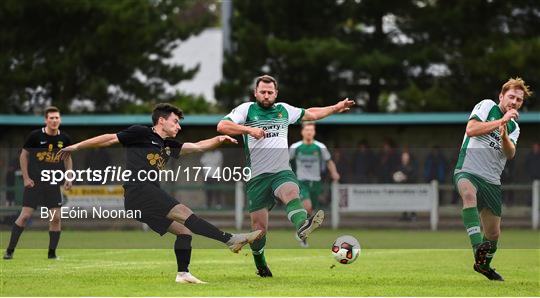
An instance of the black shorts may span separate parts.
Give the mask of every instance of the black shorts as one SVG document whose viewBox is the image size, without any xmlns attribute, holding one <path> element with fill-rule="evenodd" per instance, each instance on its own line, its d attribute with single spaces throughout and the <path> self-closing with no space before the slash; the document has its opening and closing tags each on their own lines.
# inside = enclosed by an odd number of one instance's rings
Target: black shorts
<svg viewBox="0 0 540 298">
<path fill-rule="evenodd" d="M 23 207 L 29 207 L 35 209 L 39 206 L 50 208 L 60 208 L 62 205 L 62 197 L 60 189 L 60 186 L 56 185 L 42 184 L 37 184 L 31 188 L 25 188 L 23 195 Z"/>
<path fill-rule="evenodd" d="M 138 185 L 124 185 L 124 193 L 125 199 L 124 204 L 126 210 L 140 210 L 141 214 L 141 218 L 137 218 L 137 220 L 147 224 L 150 228 L 161 235 L 164 235 L 173 221 L 167 218 L 167 215 L 173 207 L 179 204 L 178 201 L 166 192 L 157 186 L 152 184 L 142 184 Z"/>
</svg>

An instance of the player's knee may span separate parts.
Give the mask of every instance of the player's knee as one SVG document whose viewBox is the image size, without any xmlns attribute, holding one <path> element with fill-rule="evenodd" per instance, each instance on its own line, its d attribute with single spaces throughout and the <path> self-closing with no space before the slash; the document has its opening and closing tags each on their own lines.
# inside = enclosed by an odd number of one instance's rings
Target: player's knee
<svg viewBox="0 0 540 298">
<path fill-rule="evenodd" d="M 177 205 L 173 207 L 169 213 L 168 217 L 173 219 L 177 221 L 179 220 L 184 221 L 192 214 L 193 214 L 192 210 L 185 205 L 183 204 L 177 204 Z"/>
<path fill-rule="evenodd" d="M 469 190 L 465 190 L 463 191 L 462 192 L 462 196 L 461 194 L 462 199 L 465 204 L 475 204 L 476 202 L 476 195 L 473 191 Z"/>
<path fill-rule="evenodd" d="M 180 204 L 176 206 L 180 212 L 187 215 L 188 216 L 192 214 L 193 213 L 191 209 L 185 205 L 184 204 Z"/>
<path fill-rule="evenodd" d="M 60 216 L 55 215 L 55 217 L 54 215 L 50 221 L 50 225 L 53 226 L 59 226 L 61 222 Z"/>
<path fill-rule="evenodd" d="M 299 197 L 299 191 L 297 188 L 293 187 L 287 187 L 287 189 L 284 189 L 282 193 L 284 198 L 285 199 L 289 200 L 294 199 Z"/>
<path fill-rule="evenodd" d="M 484 234 L 487 239 L 492 240 L 498 240 L 498 239 L 500 235 L 500 230 L 498 229 L 494 229 L 496 230 L 487 231 L 489 230 L 484 230 Z"/>
</svg>

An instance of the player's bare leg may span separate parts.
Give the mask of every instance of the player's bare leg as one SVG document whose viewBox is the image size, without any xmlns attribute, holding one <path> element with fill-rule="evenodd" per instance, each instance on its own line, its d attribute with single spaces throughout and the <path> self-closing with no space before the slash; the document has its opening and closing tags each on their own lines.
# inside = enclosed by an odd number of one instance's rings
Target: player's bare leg
<svg viewBox="0 0 540 298">
<path fill-rule="evenodd" d="M 476 187 L 466 178 L 462 178 L 457 181 L 457 185 L 459 193 L 463 203 L 462 216 L 463 222 L 467 231 L 470 241 L 472 247 L 475 254 L 475 262 L 479 261 L 477 257 L 483 258 L 484 253 L 484 249 L 482 249 L 478 252 L 481 253 L 479 257 L 477 251 L 478 246 L 482 243 L 482 238 L 480 224 L 480 219 L 479 214 L 477 208 L 477 196 L 476 198 L 477 191 Z"/>
<path fill-rule="evenodd" d="M 480 212 L 480 216 L 484 233 L 483 241 L 479 248 L 481 247 L 488 251 L 487 252 L 481 264 L 475 264 L 474 269 L 485 276 L 489 279 L 499 281 L 504 281 L 503 277 L 499 274 L 494 269 L 490 267 L 491 262 L 497 249 L 497 244 L 500 234 L 500 226 L 501 218 L 493 213 L 489 208 L 485 208 Z"/>
<path fill-rule="evenodd" d="M 254 231 L 250 233 L 233 234 L 222 231 L 207 221 L 199 217 L 192 212 L 190 208 L 182 204 L 178 204 L 170 210 L 166 217 L 179 223 L 182 224 L 192 232 L 199 235 L 219 241 L 226 244 L 233 253 L 238 253 L 244 245 L 251 243 L 260 237 L 263 231 Z"/>
<path fill-rule="evenodd" d="M 48 259 L 57 259 L 56 253 L 56 249 L 60 238 L 61 230 L 61 212 L 60 208 L 52 208 L 48 210 L 50 210 L 53 215 L 49 222 L 49 236 L 50 240 L 49 242 Z"/>
<path fill-rule="evenodd" d="M 191 245 L 192 237 L 192 232 L 183 225 L 177 222 L 173 222 L 169 227 L 167 231 L 170 233 L 175 234 L 177 238 L 174 245 L 174 250 L 176 258 L 178 268 L 176 277 L 175 281 L 178 283 L 187 283 L 202 284 L 207 283 L 200 280 L 194 276 L 189 272 L 189 266 L 191 258 L 191 253 L 192 249 Z"/>
<path fill-rule="evenodd" d="M 312 203 L 310 198 L 307 198 L 303 200 L 303 204 L 304 208 L 309 216 L 310 215 L 311 215 L 313 211 Z"/>
<path fill-rule="evenodd" d="M 261 230 L 262 232 L 262 237 L 250 244 L 254 260 L 257 270 L 257 274 L 262 277 L 272 277 L 272 274 L 266 262 L 264 251 L 265 246 L 266 242 L 266 235 L 268 227 L 268 217 L 269 213 L 267 209 L 262 209 L 250 213 L 251 223 L 251 227 L 252 231 Z"/>
<path fill-rule="evenodd" d="M 3 259 L 9 260 L 13 258 L 14 251 L 16 247 L 21 234 L 24 230 L 28 221 L 31 217 L 33 213 L 34 209 L 29 207 L 22 207 L 21 212 L 13 225 L 9 244 L 3 257 Z"/>
<path fill-rule="evenodd" d="M 462 178 L 457 181 L 457 185 L 459 193 L 463 203 L 462 215 L 462 219 L 470 239 L 471 245 L 474 250 L 481 244 L 482 240 L 480 224 L 480 220 L 477 208 L 477 197 L 476 199 L 477 190 L 473 184 L 466 178 Z"/>
<path fill-rule="evenodd" d="M 311 217 L 307 218 L 307 213 L 299 199 L 299 188 L 297 184 L 292 182 L 285 182 L 276 189 L 274 194 L 286 205 L 286 210 L 288 218 L 295 226 L 297 230 L 297 235 L 299 239 L 304 240 L 316 229 L 321 225 L 324 218 L 324 212 L 320 210 L 314 213 Z"/>
</svg>

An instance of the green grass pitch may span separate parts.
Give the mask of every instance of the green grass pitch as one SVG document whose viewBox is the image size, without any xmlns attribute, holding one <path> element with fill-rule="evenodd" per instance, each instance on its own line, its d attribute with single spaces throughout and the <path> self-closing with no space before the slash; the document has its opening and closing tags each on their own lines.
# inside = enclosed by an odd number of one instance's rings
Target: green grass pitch
<svg viewBox="0 0 540 298">
<path fill-rule="evenodd" d="M 42 231 L 28 231 L 23 234 L 14 259 L 9 261 L 1 260 L 1 285 L 0 292 L 2 296 L 540 296 L 540 242 L 538 231 L 504 230 L 493 264 L 505 278 L 506 282 L 491 282 L 472 270 L 472 252 L 467 246 L 467 238 L 463 231 L 342 230 L 322 230 L 313 235 L 310 249 L 300 249 L 289 230 L 270 231 L 266 254 L 275 278 L 265 279 L 256 276 L 249 247 L 237 255 L 210 241 L 196 236 L 190 270 L 198 277 L 210 283 L 203 285 L 181 285 L 174 282 L 176 265 L 172 249 L 173 235 L 160 237 L 153 233 L 139 231 L 107 232 L 63 231 L 58 253 L 60 260 L 46 260 L 47 233 Z M 353 265 L 340 265 L 332 259 L 329 248 L 335 238 L 344 234 L 354 235 L 363 246 L 361 256 Z M 9 232 L 0 233 L 0 244 L 5 248 Z"/>
</svg>

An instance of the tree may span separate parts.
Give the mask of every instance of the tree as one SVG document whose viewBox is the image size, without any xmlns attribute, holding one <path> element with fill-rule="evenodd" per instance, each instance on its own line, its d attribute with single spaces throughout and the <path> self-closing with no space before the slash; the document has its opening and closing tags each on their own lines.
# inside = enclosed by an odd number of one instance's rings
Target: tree
<svg viewBox="0 0 540 298">
<path fill-rule="evenodd" d="M 335 68 L 340 68 L 341 59 L 336 59 L 336 53 L 346 50 L 339 38 L 344 11 L 344 7 L 335 5 L 335 0 L 305 1 L 289 1 L 283 0 L 271 1 L 264 0 L 260 1 L 235 1 L 232 22 L 232 37 L 234 44 L 234 51 L 226 56 L 223 70 L 225 81 L 216 87 L 216 97 L 224 107 L 230 108 L 251 96 L 254 78 L 264 73 L 274 74 L 280 83 L 279 97 L 301 106 L 323 104 L 336 101 L 340 90 L 346 91 L 344 87 L 345 79 L 335 75 Z"/>
<path fill-rule="evenodd" d="M 66 111 L 74 100 L 88 99 L 94 102 L 97 112 L 107 112 L 136 101 L 158 100 L 163 101 L 172 100 L 177 96 L 166 91 L 167 84 L 174 85 L 183 80 L 192 78 L 198 68 L 186 69 L 181 66 L 173 66 L 165 63 L 179 41 L 199 32 L 215 21 L 215 14 L 209 9 L 214 4 L 209 0 L 203 1 L 185 0 L 54 0 L 0 0 L 0 98 L 5 103 L 0 106 L 1 112 L 24 112 L 49 102 Z"/>
<path fill-rule="evenodd" d="M 395 110 L 400 111 L 432 111 L 469 110 L 478 101 L 487 97 L 496 98 L 500 87 L 509 77 L 521 75 L 532 87 L 540 86 L 540 64 L 538 52 L 540 44 L 540 2 L 532 0 L 411 0 L 399 1 L 355 0 L 291 1 L 262 0 L 258 1 L 235 1 L 232 25 L 233 52 L 227 55 L 223 67 L 224 81 L 216 87 L 216 96 L 228 109 L 251 96 L 253 78 L 263 73 L 275 75 L 280 83 L 280 98 L 299 106 L 326 105 L 346 96 L 358 99 L 361 110 L 371 112 Z M 534 101 L 526 101 L 528 109 L 534 108 Z"/>
<path fill-rule="evenodd" d="M 402 98 L 401 107 L 405 111 L 440 110 L 470 110 L 480 99 L 491 98 L 496 100 L 502 84 L 511 77 L 521 76 L 534 89 L 540 88 L 540 56 L 536 53 L 540 52 L 540 5 L 539 1 L 523 0 L 506 1 L 500 0 L 458 0 L 430 1 L 426 0 L 415 16 L 415 20 L 406 31 L 412 36 L 419 48 L 430 50 L 425 59 L 421 55 L 413 61 L 423 69 L 410 79 L 423 76 L 424 80 L 417 80 L 399 93 Z M 540 105 L 533 100 L 525 100 L 524 109 L 538 109 Z M 433 65 L 439 67 L 439 74 L 433 72 Z"/>
</svg>

